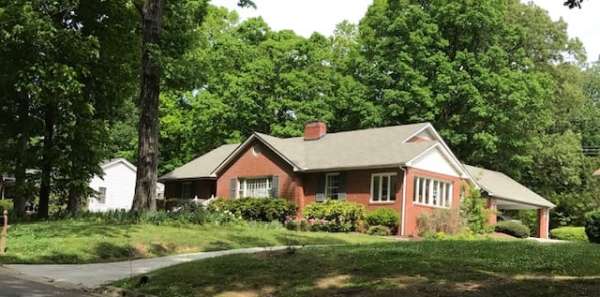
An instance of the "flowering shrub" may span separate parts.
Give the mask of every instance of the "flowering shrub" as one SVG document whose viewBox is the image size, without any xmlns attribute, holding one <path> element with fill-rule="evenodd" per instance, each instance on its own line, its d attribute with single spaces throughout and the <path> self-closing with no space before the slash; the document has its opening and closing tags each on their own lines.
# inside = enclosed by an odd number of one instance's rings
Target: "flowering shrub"
<svg viewBox="0 0 600 297">
<path fill-rule="evenodd" d="M 292 204 L 283 199 L 273 198 L 244 198 L 240 199 L 230 200 L 218 199 L 212 202 L 209 206 L 209 210 L 218 211 L 228 211 L 234 214 L 234 215 L 250 221 L 261 221 L 268 222 L 275 221 L 284 222 L 287 217 L 296 215 L 296 207 Z"/>
<path fill-rule="evenodd" d="M 364 206 L 357 204 L 343 201 L 329 200 L 322 203 L 314 203 L 307 206 L 304 211 L 304 215 L 307 220 L 311 230 L 334 232 L 349 232 L 357 230 L 361 221 L 363 220 L 365 211 Z"/>
</svg>

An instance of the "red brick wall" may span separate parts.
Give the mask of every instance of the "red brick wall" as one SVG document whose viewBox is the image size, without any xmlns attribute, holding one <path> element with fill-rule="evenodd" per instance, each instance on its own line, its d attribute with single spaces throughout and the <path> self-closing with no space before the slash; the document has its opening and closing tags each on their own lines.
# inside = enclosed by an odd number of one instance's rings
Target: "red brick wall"
<svg viewBox="0 0 600 297">
<path fill-rule="evenodd" d="M 279 192 L 277 196 L 287 198 L 293 201 L 297 192 L 296 187 L 297 182 L 292 167 L 264 145 L 258 141 L 255 141 L 235 160 L 227 167 L 218 173 L 217 186 L 216 192 L 218 197 L 226 198 L 230 198 L 230 182 L 232 178 L 250 177 L 279 176 Z M 257 148 L 256 155 L 253 149 L 254 145 Z"/>
<path fill-rule="evenodd" d="M 366 206 L 367 210 L 372 210 L 381 207 L 389 207 L 399 211 L 400 213 L 402 200 L 402 189 L 403 171 L 397 168 L 391 168 L 393 169 L 361 170 L 349 171 L 345 172 L 346 184 L 346 191 L 347 195 L 346 200 L 352 202 L 359 203 Z M 389 172 L 393 172 L 397 173 L 396 184 L 396 199 L 394 202 L 384 203 L 374 203 L 370 202 L 371 190 L 371 174 L 378 173 L 386 173 Z M 305 205 L 315 202 L 315 197 L 320 185 L 319 178 L 325 179 L 325 173 L 312 173 L 304 175 L 304 195 Z"/>
<path fill-rule="evenodd" d="M 411 236 L 417 236 L 419 232 L 417 226 L 417 218 L 423 213 L 430 213 L 436 208 L 429 206 L 418 205 L 413 203 L 414 187 L 414 180 L 415 176 L 420 177 L 429 177 L 452 183 L 453 192 L 451 208 L 460 208 L 460 189 L 462 181 L 459 177 L 455 177 L 417 169 L 413 168 L 407 168 L 406 175 L 407 173 L 406 181 L 407 185 L 406 188 L 406 208 L 404 222 L 405 222 L 404 231 L 404 235 Z"/>
</svg>

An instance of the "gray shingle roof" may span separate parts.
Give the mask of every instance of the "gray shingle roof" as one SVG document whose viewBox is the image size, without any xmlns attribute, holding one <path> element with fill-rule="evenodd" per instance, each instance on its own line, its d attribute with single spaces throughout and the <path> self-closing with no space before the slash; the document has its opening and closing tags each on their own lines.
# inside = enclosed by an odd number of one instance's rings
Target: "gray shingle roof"
<svg viewBox="0 0 600 297">
<path fill-rule="evenodd" d="M 553 208 L 555 205 L 503 173 L 473 166 L 465 165 L 466 168 L 481 187 L 484 190 L 494 197 L 511 201 L 513 202 L 522 203 L 529 205 Z"/>
<path fill-rule="evenodd" d="M 428 123 L 416 124 L 359 130 L 326 134 L 323 138 L 313 141 L 304 141 L 303 137 L 281 138 L 255 132 L 255 137 L 259 138 L 291 162 L 301 171 L 370 167 L 397 165 L 405 163 L 436 144 L 435 141 L 412 143 L 404 143 L 408 138 L 429 125 Z M 215 176 L 214 171 L 238 148 L 240 144 L 231 144 L 222 146 L 206 154 L 201 156 L 161 177 L 160 181 L 183 179 L 211 178 Z"/>
<path fill-rule="evenodd" d="M 298 166 L 304 171 L 312 171 L 319 170 L 386 166 L 403 164 L 413 159 L 426 150 L 438 143 L 437 141 L 432 141 L 412 143 L 404 143 L 410 137 L 429 124 L 419 124 L 368 129 L 327 134 L 319 140 L 305 141 L 302 137 L 288 138 L 284 139 L 257 133 L 258 136 Z"/>
<path fill-rule="evenodd" d="M 183 179 L 213 178 L 212 171 L 236 149 L 240 144 L 227 144 L 219 147 L 177 168 L 171 172 L 160 177 L 159 181 L 163 181 Z"/>
</svg>

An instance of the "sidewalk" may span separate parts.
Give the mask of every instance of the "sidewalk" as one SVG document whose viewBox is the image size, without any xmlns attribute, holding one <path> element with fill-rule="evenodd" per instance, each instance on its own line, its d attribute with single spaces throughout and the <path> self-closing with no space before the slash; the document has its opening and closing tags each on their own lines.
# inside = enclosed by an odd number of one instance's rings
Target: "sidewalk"
<svg viewBox="0 0 600 297">
<path fill-rule="evenodd" d="M 4 265 L 6 267 L 31 277 L 47 279 L 56 282 L 69 284 L 87 288 L 96 288 L 114 281 L 146 273 L 155 270 L 179 264 L 198 260 L 211 258 L 234 254 L 244 254 L 261 252 L 266 251 L 274 251 L 286 249 L 286 245 L 276 247 L 250 248 L 198 253 L 176 255 L 163 257 L 120 262 L 89 264 L 72 264 L 64 265 L 60 264 L 40 265 Z M 39 295 L 42 296 L 55 296 L 53 295 Z M 63 295 L 63 297 L 71 297 L 68 295 Z"/>
</svg>

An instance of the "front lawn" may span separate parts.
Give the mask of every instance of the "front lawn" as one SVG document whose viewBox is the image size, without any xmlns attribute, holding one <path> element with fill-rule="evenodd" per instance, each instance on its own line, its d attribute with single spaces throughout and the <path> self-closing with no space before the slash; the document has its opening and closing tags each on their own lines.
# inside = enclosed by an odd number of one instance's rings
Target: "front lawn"
<svg viewBox="0 0 600 297">
<path fill-rule="evenodd" d="M 120 225 L 86 220 L 61 220 L 63 221 L 42 222 L 12 225 L 9 231 L 7 256 L 0 256 L 0 263 L 86 263 L 116 261 L 132 258 L 146 258 L 173 254 L 251 247 L 290 245 L 339 244 L 380 242 L 389 240 L 360 234 L 333 234 L 329 233 L 293 232 L 273 224 L 249 223 L 217 226 L 212 224 L 175 226 L 171 225 L 133 224 Z"/>
<path fill-rule="evenodd" d="M 600 246 L 581 243 L 545 244 L 523 241 L 435 241 L 380 243 L 371 245 L 323 247 L 246 255 L 235 255 L 184 264 L 160 270 L 149 274 L 149 283 L 139 286 L 136 279 L 121 281 L 115 285 L 161 296 L 368 296 L 529 296 L 597 296 L 600 291 Z"/>
</svg>

